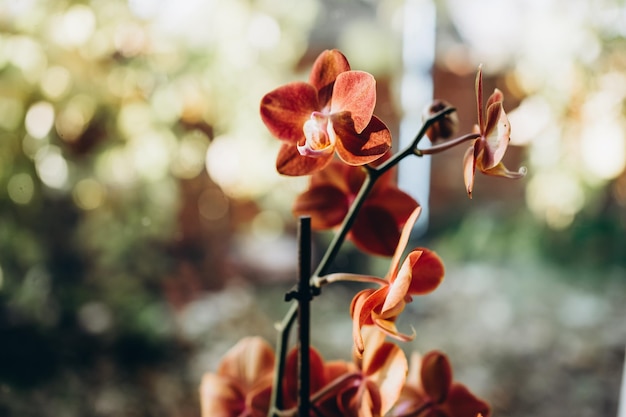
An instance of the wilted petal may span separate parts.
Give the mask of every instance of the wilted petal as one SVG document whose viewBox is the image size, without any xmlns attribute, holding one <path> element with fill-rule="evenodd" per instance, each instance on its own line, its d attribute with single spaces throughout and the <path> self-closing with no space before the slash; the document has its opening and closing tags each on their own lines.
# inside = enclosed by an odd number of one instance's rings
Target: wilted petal
<svg viewBox="0 0 626 417">
<path fill-rule="evenodd" d="M 446 355 L 438 351 L 431 351 L 424 355 L 422 359 L 421 369 L 420 373 L 421 377 L 422 386 L 425 392 L 431 399 L 437 403 L 442 403 L 448 395 L 452 382 L 452 369 Z"/>
<path fill-rule="evenodd" d="M 383 122 L 374 115 L 367 126 L 360 134 L 356 132 L 350 113 L 346 112 L 339 113 L 331 115 L 331 128 L 335 132 L 337 139 L 335 146 L 338 155 L 343 161 L 349 165 L 362 165 L 373 162 L 383 156 L 391 148 L 391 134 L 389 130 Z"/>
<path fill-rule="evenodd" d="M 330 100 L 332 93 L 334 83 L 339 74 L 350 70 L 349 64 L 345 56 L 339 51 L 335 49 L 333 50 L 325 50 L 319 55 L 313 65 L 309 78 L 309 82 L 319 93 L 319 98 L 320 108 L 324 108 Z"/>
<path fill-rule="evenodd" d="M 417 248 L 410 253 L 404 263 L 411 271 L 411 279 L 408 293 L 414 295 L 421 295 L 429 293 L 435 290 L 440 284 L 444 277 L 444 266 L 442 261 L 436 253 L 426 248 Z M 399 274 L 403 273 L 402 269 Z"/>
<path fill-rule="evenodd" d="M 325 186 L 321 185 L 310 189 L 297 197 L 294 204 L 293 210 L 294 216 L 309 215 L 311 218 L 311 225 L 314 230 L 325 230 L 340 225 L 349 209 L 349 202 L 347 196 L 334 186 L 329 185 Z"/>
<path fill-rule="evenodd" d="M 376 83 L 374 78 L 371 74 L 361 71 L 348 71 L 338 75 L 333 89 L 330 112 L 331 114 L 343 112 L 347 112 L 353 121 L 355 131 L 360 134 L 368 125 L 372 117 L 376 101 Z"/>
<path fill-rule="evenodd" d="M 295 144 L 287 143 L 283 143 L 280 147 L 276 162 L 276 168 L 279 173 L 284 175 L 293 176 L 309 175 L 322 169 L 328 165 L 333 160 L 333 155 L 329 154 L 321 157 L 309 157 L 301 155 L 298 151 Z"/>
<path fill-rule="evenodd" d="M 304 124 L 310 117 L 313 112 L 320 110 L 316 89 L 309 84 L 301 82 L 294 82 L 278 88 L 266 94 L 261 101 L 260 111 L 261 117 L 266 126 L 273 135 L 279 139 L 295 143 L 299 141 L 304 137 L 303 128 Z"/>
</svg>

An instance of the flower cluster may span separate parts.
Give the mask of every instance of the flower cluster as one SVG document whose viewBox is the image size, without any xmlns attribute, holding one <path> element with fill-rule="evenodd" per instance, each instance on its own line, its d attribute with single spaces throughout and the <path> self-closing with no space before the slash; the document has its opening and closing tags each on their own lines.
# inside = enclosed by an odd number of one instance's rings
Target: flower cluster
<svg viewBox="0 0 626 417">
<path fill-rule="evenodd" d="M 279 338 L 278 354 L 262 339 L 253 336 L 243 339 L 224 356 L 216 372 L 205 374 L 200 389 L 203 416 L 309 416 L 486 417 L 491 413 L 488 404 L 474 395 L 463 385 L 453 381 L 451 366 L 446 355 L 438 351 L 412 355 L 410 365 L 402 349 L 387 337 L 400 341 L 410 341 L 416 334 L 399 331 L 396 320 L 414 296 L 427 294 L 435 290 L 444 279 L 444 264 L 436 253 L 420 246 L 405 253 L 413 227 L 421 211 L 419 203 L 398 188 L 393 181 L 393 168 L 405 157 L 439 153 L 458 145 L 471 142 L 463 161 L 463 174 L 468 195 L 472 196 L 475 171 L 500 177 L 521 178 L 525 172 L 511 172 L 501 163 L 510 139 L 511 128 L 503 107 L 503 93 L 496 89 L 483 108 L 482 69 L 478 71 L 476 82 L 478 121 L 475 131 L 456 138 L 451 138 L 456 129 L 455 109 L 438 100 L 429 108 L 424 125 L 410 146 L 395 153 L 391 153 L 391 134 L 383 122 L 373 114 L 376 102 L 376 84 L 373 76 L 365 72 L 352 70 L 345 56 L 335 49 L 321 52 L 314 64 L 308 82 L 294 82 L 276 89 L 262 97 L 260 109 L 262 120 L 273 135 L 281 141 L 276 164 L 279 173 L 291 176 L 310 175 L 309 188 L 296 198 L 293 211 L 296 216 L 309 216 L 312 229 L 334 229 L 335 237 L 309 281 L 310 297 L 319 294 L 318 288 L 340 281 L 353 281 L 378 286 L 365 288 L 355 294 L 349 308 L 353 325 L 353 361 L 325 361 L 319 352 L 305 344 L 286 352 L 287 337 Z M 389 271 L 383 278 L 344 272 L 326 273 L 346 238 L 367 253 L 391 257 Z M 291 309 L 279 330 L 288 334 L 296 309 Z M 423 150 L 417 146 L 426 134 L 435 144 Z M 301 355 L 308 352 L 305 368 Z M 307 406 L 303 414 L 299 406 L 304 402 Z"/>
<path fill-rule="evenodd" d="M 437 351 L 432 351 L 422 356 L 416 353 L 412 355 L 410 367 L 404 352 L 396 345 L 384 340 L 384 334 L 367 325 L 364 329 L 364 342 L 368 348 L 362 357 L 354 357 L 353 361 L 325 361 L 319 352 L 312 348 L 308 351 L 311 364 L 309 377 L 310 383 L 311 416 L 343 416 L 347 417 L 378 416 L 398 417 L 427 416 L 474 417 L 478 415 L 489 416 L 490 410 L 489 405 L 474 395 L 462 384 L 453 382 L 452 370 L 446 355 Z M 238 342 L 223 358 L 216 373 L 205 373 L 200 388 L 202 417 L 229 417 L 233 416 L 266 417 L 270 409 L 274 356 L 273 349 L 260 337 L 247 337 Z M 295 416 L 295 406 L 297 402 L 297 352 L 293 348 L 287 355 L 282 388 L 284 408 L 283 416 Z"/>
</svg>

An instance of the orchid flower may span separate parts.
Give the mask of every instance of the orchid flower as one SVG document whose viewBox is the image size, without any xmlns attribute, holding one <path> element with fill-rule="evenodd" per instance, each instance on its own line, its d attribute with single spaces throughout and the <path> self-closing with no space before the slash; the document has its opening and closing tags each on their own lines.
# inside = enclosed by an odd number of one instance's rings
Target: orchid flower
<svg viewBox="0 0 626 417">
<path fill-rule="evenodd" d="M 261 118 L 272 134 L 283 142 L 275 164 L 279 173 L 292 176 L 307 175 L 319 170 L 328 165 L 336 152 L 341 160 L 350 165 L 362 165 L 372 162 L 385 154 L 391 145 L 391 135 L 384 123 L 373 114 L 376 101 L 376 84 L 373 76 L 367 72 L 351 70 L 348 62 L 344 55 L 337 50 L 326 50 L 319 55 L 314 64 L 308 82 L 293 82 L 271 91 L 262 98 L 260 108 Z"/>
<path fill-rule="evenodd" d="M 200 393 L 202 417 L 265 417 L 269 409 L 274 362 L 274 353 L 272 347 L 260 337 L 246 337 L 231 348 L 221 360 L 216 373 L 206 373 L 203 377 L 200 388 Z"/>
<path fill-rule="evenodd" d="M 443 417 L 475 417 L 479 415 L 488 417 L 490 413 L 490 408 L 488 404 L 475 396 L 462 384 L 453 382 L 452 368 L 446 355 L 438 351 L 432 351 L 422 356 L 416 353 L 412 355 L 406 383 L 399 398 L 390 415 L 394 417 L 412 416 Z"/>
<path fill-rule="evenodd" d="M 351 313 L 353 321 L 353 335 L 355 350 L 358 355 L 362 354 L 365 348 L 360 330 L 366 325 L 375 325 L 382 331 L 394 338 L 405 341 L 411 340 L 414 336 L 399 332 L 395 325 L 395 321 L 399 314 L 405 309 L 406 303 L 411 301 L 411 296 L 426 294 L 433 291 L 442 281 L 444 274 L 444 266 L 439 257 L 433 252 L 424 248 L 416 248 L 409 253 L 400 266 L 400 259 L 408 242 L 411 231 L 421 211 L 421 207 L 417 207 L 409 217 L 404 226 L 388 272 L 385 279 L 363 275 L 340 273 L 331 274 L 320 279 L 330 282 L 346 280 L 352 281 L 372 282 L 381 285 L 379 289 L 365 289 L 356 294 L 351 303 Z"/>
<path fill-rule="evenodd" d="M 327 363 L 327 377 L 333 372 L 336 376 L 315 402 L 318 415 L 344 417 L 369 417 L 386 415 L 399 398 L 403 388 L 408 370 L 408 362 L 404 353 L 397 345 L 384 341 L 386 335 L 372 326 L 368 326 L 364 331 L 364 342 L 367 348 L 362 357 L 355 356 L 354 363 L 348 363 L 341 361 Z"/>
<path fill-rule="evenodd" d="M 399 189 L 392 180 L 392 171 L 387 171 L 374 185 L 370 194 L 361 207 L 347 237 L 360 249 L 366 252 L 383 256 L 392 256 L 399 240 L 402 227 L 418 204 L 413 198 Z M 339 227 L 348 213 L 366 177 L 364 170 L 343 164 L 335 159 L 328 167 L 312 175 L 308 190 L 297 197 L 293 209 L 295 216 L 310 215 L 312 229 L 323 230 Z"/>
<path fill-rule="evenodd" d="M 481 135 L 474 140 L 466 152 L 464 158 L 464 178 L 467 191 L 471 199 L 476 169 L 487 175 L 505 177 L 515 179 L 523 177 L 525 173 L 525 168 L 521 168 L 518 172 L 509 171 L 504 165 L 502 161 L 510 140 L 511 127 L 503 106 L 503 93 L 496 88 L 483 107 L 483 96 L 482 67 L 480 67 L 476 78 L 475 86 L 478 116 L 478 123 L 475 127 L 476 133 Z"/>
</svg>

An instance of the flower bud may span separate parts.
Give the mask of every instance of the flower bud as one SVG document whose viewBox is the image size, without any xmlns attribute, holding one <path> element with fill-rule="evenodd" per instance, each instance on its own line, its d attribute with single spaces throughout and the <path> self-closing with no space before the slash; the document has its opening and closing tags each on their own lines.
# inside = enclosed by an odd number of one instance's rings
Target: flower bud
<svg viewBox="0 0 626 417">
<path fill-rule="evenodd" d="M 455 134 L 458 127 L 458 117 L 456 111 L 444 115 L 436 121 L 427 129 L 426 134 L 433 143 L 439 140 L 443 140 L 451 138 Z M 451 106 L 450 104 L 443 100 L 435 99 L 430 106 L 425 109 L 423 115 L 423 120 L 426 120 L 435 114 Z"/>
</svg>

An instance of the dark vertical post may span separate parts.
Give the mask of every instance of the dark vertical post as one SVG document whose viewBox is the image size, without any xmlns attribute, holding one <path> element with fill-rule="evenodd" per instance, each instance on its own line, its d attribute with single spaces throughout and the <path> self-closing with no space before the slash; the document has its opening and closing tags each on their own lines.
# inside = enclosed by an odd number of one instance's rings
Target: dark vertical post
<svg viewBox="0 0 626 417">
<path fill-rule="evenodd" d="M 298 282 L 298 353 L 298 379 L 299 383 L 298 392 L 298 415 L 301 417 L 308 417 L 310 408 L 310 357 L 309 353 L 310 349 L 310 304 L 312 297 L 310 285 L 311 263 L 311 221 L 310 217 L 299 217 L 299 233 L 298 268 L 299 279 Z"/>
</svg>

